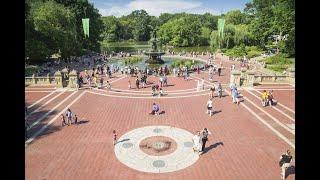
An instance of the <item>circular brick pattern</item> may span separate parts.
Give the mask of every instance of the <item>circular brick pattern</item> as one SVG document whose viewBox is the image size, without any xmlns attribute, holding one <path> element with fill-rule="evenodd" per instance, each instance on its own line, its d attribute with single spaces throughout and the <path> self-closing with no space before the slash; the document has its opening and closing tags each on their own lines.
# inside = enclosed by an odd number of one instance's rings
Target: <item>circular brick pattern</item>
<svg viewBox="0 0 320 180">
<path fill-rule="evenodd" d="M 158 133 L 160 133 L 162 130 L 158 128 L 155 128 L 153 131 L 153 132 Z"/>
<path fill-rule="evenodd" d="M 134 145 L 131 143 L 123 143 L 122 146 L 124 148 L 130 148 Z"/>
<path fill-rule="evenodd" d="M 141 150 L 145 153 L 149 155 L 156 156 L 161 156 L 169 154 L 174 152 L 177 148 L 177 143 L 171 138 L 163 136 L 151 136 L 153 137 L 149 137 L 142 140 L 139 145 L 140 149 Z"/>
<path fill-rule="evenodd" d="M 116 144 L 114 150 L 115 150 L 115 154 L 118 160 L 125 165 L 131 168 L 142 172 L 157 173 L 164 173 L 177 171 L 188 167 L 195 163 L 199 158 L 198 153 L 194 153 L 190 142 L 193 136 L 190 132 L 179 128 L 167 126 L 145 126 L 147 127 L 138 128 L 130 131 L 123 135 L 119 139 L 119 143 Z M 120 141 L 124 139 L 130 139 L 127 141 Z M 132 144 L 132 146 L 127 144 Z"/>
<path fill-rule="evenodd" d="M 153 162 L 153 166 L 157 168 L 164 167 L 165 166 L 165 162 L 161 160 L 157 160 Z"/>
<path fill-rule="evenodd" d="M 193 142 L 189 141 L 188 142 L 184 142 L 184 146 L 187 147 L 193 147 Z"/>
</svg>

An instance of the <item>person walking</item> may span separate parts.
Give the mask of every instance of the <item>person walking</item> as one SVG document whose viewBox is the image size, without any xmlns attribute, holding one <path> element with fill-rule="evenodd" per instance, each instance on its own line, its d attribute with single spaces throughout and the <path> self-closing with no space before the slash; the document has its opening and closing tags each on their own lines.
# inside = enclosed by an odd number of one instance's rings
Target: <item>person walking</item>
<svg viewBox="0 0 320 180">
<path fill-rule="evenodd" d="M 232 92 L 233 103 L 236 103 L 238 106 L 240 102 L 239 99 L 239 93 L 236 87 L 232 90 L 231 94 Z"/>
<path fill-rule="evenodd" d="M 161 75 L 159 79 L 160 87 L 164 86 L 163 85 L 163 77 Z"/>
<path fill-rule="evenodd" d="M 66 125 L 67 125 L 65 118 L 65 117 L 62 113 L 61 115 L 62 127 Z"/>
<path fill-rule="evenodd" d="M 206 128 L 204 128 L 201 132 L 201 137 L 200 135 L 202 142 L 201 152 L 203 152 L 205 149 L 205 145 L 208 140 L 208 135 L 211 135 L 211 132 Z"/>
<path fill-rule="evenodd" d="M 212 110 L 212 106 L 213 102 L 212 104 L 212 98 L 210 98 L 207 102 L 207 112 L 206 113 L 210 115 L 211 117 L 213 113 Z"/>
<path fill-rule="evenodd" d="M 103 78 L 101 76 L 100 81 L 100 86 L 102 89 L 103 85 Z"/>
<path fill-rule="evenodd" d="M 217 89 L 217 92 L 220 99 L 222 96 L 222 87 L 220 82 Z"/>
<path fill-rule="evenodd" d="M 115 130 L 113 130 L 113 145 L 116 145 L 117 141 L 117 135 Z"/>
<path fill-rule="evenodd" d="M 78 120 L 77 115 L 74 115 L 74 124 L 77 124 L 78 122 Z"/>
<path fill-rule="evenodd" d="M 136 88 L 139 89 L 139 80 L 140 79 L 136 78 Z"/>
<path fill-rule="evenodd" d="M 285 177 L 286 173 L 286 169 L 290 166 L 290 162 L 291 163 L 293 158 L 289 149 L 288 151 L 287 149 L 286 153 L 282 154 L 280 157 L 279 165 L 281 168 L 281 180 L 285 180 L 286 176 Z"/>
<path fill-rule="evenodd" d="M 70 109 L 68 107 L 66 114 L 68 122 L 69 127 L 70 126 L 72 122 L 72 113 Z"/>
<path fill-rule="evenodd" d="M 218 67 L 218 76 L 221 76 L 221 67 Z"/>
<path fill-rule="evenodd" d="M 215 97 L 214 96 L 215 87 L 214 86 L 210 88 L 210 92 L 209 97 L 211 98 Z"/>
<path fill-rule="evenodd" d="M 130 77 L 128 77 L 128 88 L 131 89 L 131 84 Z"/>
</svg>

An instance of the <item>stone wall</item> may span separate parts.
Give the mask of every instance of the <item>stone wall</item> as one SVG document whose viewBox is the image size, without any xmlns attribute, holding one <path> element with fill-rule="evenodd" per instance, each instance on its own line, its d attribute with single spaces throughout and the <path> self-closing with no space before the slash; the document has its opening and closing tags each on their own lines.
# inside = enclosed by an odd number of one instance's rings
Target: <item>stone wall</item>
<svg viewBox="0 0 320 180">
<path fill-rule="evenodd" d="M 276 75 L 278 74 L 270 75 L 257 74 L 253 71 L 247 71 L 243 70 L 239 71 L 233 70 L 235 71 L 231 71 L 230 79 L 230 83 L 232 83 L 239 87 L 242 86 L 252 86 L 256 84 L 267 83 L 294 83 L 295 81 L 294 73 L 294 69 L 291 69 L 288 75 Z"/>
<path fill-rule="evenodd" d="M 38 77 L 33 74 L 31 77 L 25 77 L 25 84 L 28 85 L 48 85 L 55 84 L 55 78 L 51 76 L 47 75 L 48 76 L 38 76 Z"/>
<path fill-rule="evenodd" d="M 31 77 L 25 77 L 25 85 L 54 85 L 58 88 L 68 87 L 70 88 L 74 88 L 76 87 L 76 83 L 78 76 L 78 75 L 77 71 L 74 70 L 67 74 L 66 74 L 67 72 L 57 70 L 59 71 L 55 72 L 54 76 L 49 76 L 49 74 L 46 76 L 40 76 L 36 77 L 34 73 Z M 66 79 L 67 76 L 69 80 Z"/>
</svg>

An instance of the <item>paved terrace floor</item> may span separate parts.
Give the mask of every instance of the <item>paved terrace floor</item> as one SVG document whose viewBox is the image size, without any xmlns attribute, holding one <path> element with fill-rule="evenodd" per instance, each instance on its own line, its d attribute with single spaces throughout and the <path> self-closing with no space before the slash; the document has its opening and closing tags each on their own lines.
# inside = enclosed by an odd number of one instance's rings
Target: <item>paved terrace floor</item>
<svg viewBox="0 0 320 180">
<path fill-rule="evenodd" d="M 212 85 L 206 72 L 192 74 L 189 81 L 185 81 L 181 78 L 168 76 L 168 82 L 170 86 L 164 88 L 168 94 L 162 97 L 151 97 L 151 87 L 143 89 L 128 89 L 128 78 L 120 74 L 110 80 L 113 89 L 109 90 L 103 89 L 85 89 L 77 91 L 62 90 L 49 87 L 25 87 L 26 103 L 31 114 L 26 117 L 31 127 L 28 131 L 29 138 L 26 142 L 25 155 L 26 179 L 151 179 L 214 179 L 233 180 L 280 179 L 280 169 L 278 163 L 280 155 L 287 149 L 295 152 L 294 139 L 295 135 L 294 128 L 294 87 L 288 84 L 275 85 L 273 84 L 241 89 L 242 101 L 239 106 L 232 103 L 229 90 L 226 85 L 230 76 L 229 68 L 233 62 L 223 61 L 225 68 L 221 77 L 214 76 L 214 80 L 223 84 L 225 89 L 223 98 L 213 98 L 214 115 L 211 117 L 206 114 L 206 102 L 209 97 L 208 87 L 204 90 L 196 91 L 196 80 L 204 77 L 208 86 Z M 198 130 L 207 127 L 212 133 L 207 144 L 207 151 L 190 165 L 177 171 L 162 173 L 151 173 L 143 172 L 130 168 L 117 158 L 112 141 L 112 130 L 116 130 L 121 141 L 121 136 L 138 128 L 143 128 L 149 126 L 166 126 L 178 128 L 194 134 Z M 262 107 L 259 98 L 262 89 L 273 89 L 275 97 L 279 102 L 275 107 Z M 61 121 L 58 116 L 69 107 L 78 116 L 80 123 L 76 125 L 61 127 Z M 158 116 L 148 115 L 153 102 L 159 103 L 164 113 Z M 290 168 L 287 179 L 295 179 L 294 169 Z M 155 83 L 159 80 L 155 77 L 151 77 L 148 81 Z M 137 156 L 133 153 L 128 155 L 128 161 Z M 121 150 L 125 141 L 115 145 Z M 132 140 L 133 148 L 137 147 Z M 191 153 L 187 149 L 184 153 Z M 176 158 L 183 163 L 183 159 Z"/>
</svg>

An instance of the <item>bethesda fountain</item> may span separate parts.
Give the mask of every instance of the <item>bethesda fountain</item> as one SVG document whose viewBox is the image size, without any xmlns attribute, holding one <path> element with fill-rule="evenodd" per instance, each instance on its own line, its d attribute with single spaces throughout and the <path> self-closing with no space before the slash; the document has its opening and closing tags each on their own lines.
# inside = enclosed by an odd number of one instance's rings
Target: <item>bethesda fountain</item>
<svg viewBox="0 0 320 180">
<path fill-rule="evenodd" d="M 153 32 L 152 49 L 147 52 L 143 53 L 148 56 L 148 59 L 144 62 L 151 64 L 162 64 L 165 62 L 161 59 L 161 55 L 163 55 L 166 53 L 157 49 L 157 43 L 158 41 L 156 37 L 156 31 L 154 28 Z"/>
</svg>

